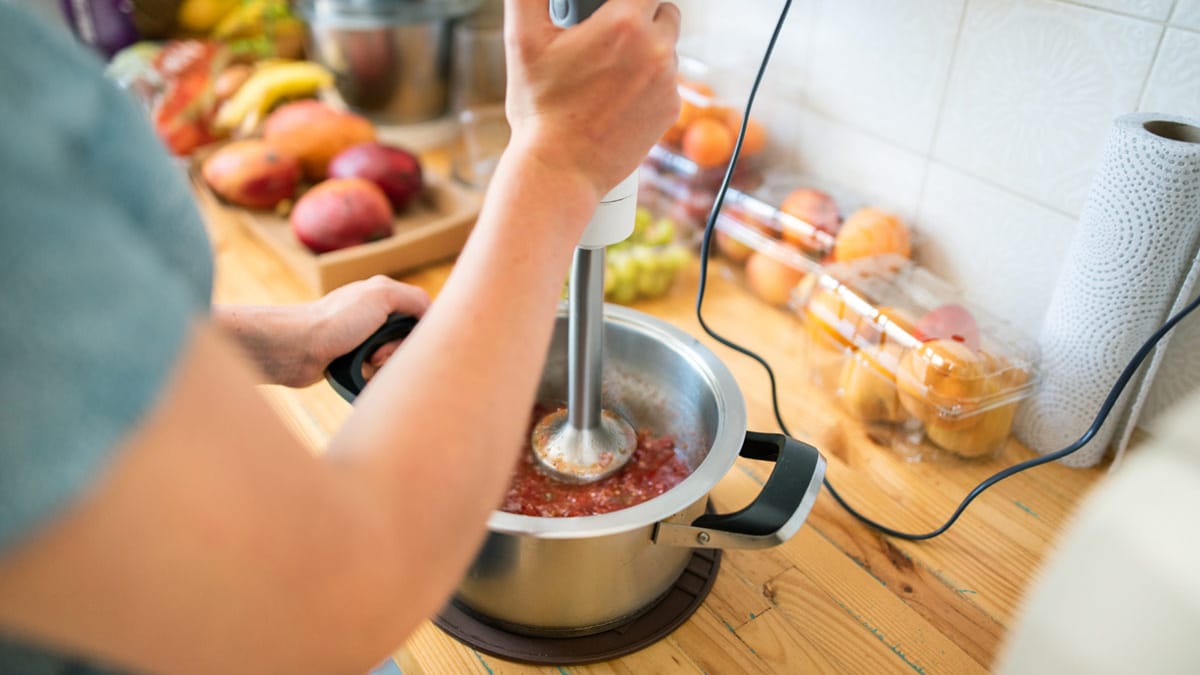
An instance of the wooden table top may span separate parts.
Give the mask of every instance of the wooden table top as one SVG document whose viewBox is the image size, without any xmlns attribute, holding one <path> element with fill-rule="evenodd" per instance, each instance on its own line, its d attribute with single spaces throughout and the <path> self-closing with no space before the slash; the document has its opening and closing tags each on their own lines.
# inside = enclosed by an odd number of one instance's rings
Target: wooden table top
<svg viewBox="0 0 1200 675">
<path fill-rule="evenodd" d="M 990 670 L 1036 571 L 1081 498 L 1102 474 L 1104 469 L 1078 470 L 1050 464 L 1005 480 L 980 497 L 946 535 L 919 544 L 882 536 L 852 518 L 823 490 L 804 528 L 784 546 L 758 551 L 726 551 L 714 589 L 697 612 L 670 636 L 622 659 L 584 666 L 525 666 L 482 654 L 455 641 L 426 621 L 382 672 L 425 673 L 780 673 L 803 672 L 902 673 L 976 673 Z M 869 440 L 863 428 L 837 409 L 828 394 L 809 385 L 804 377 L 802 328 L 792 316 L 765 306 L 720 273 L 711 274 L 704 317 L 715 330 L 765 356 L 777 371 L 784 417 L 795 436 L 818 447 L 829 461 L 828 477 L 844 497 L 867 514 L 905 531 L 927 531 L 942 522 L 972 486 L 998 469 L 1031 456 L 1030 451 L 1011 441 L 999 458 L 989 462 L 910 463 Z M 215 300 L 220 303 L 287 304 L 313 299 L 315 295 L 269 251 L 254 241 L 220 208 L 207 203 L 205 211 L 216 253 Z M 776 431 L 765 373 L 756 363 L 704 337 L 693 311 L 698 266 L 692 265 L 664 298 L 638 304 L 635 308 L 665 320 L 698 337 L 731 368 L 744 394 L 751 430 Z M 351 408 L 323 383 L 301 390 L 264 386 L 264 392 L 294 431 L 318 452 L 346 418 Z M 741 508 L 756 495 L 770 467 L 742 458 L 710 494 L 716 507 L 725 512 Z M 437 294 L 451 267 L 449 262 L 398 277 Z"/>
</svg>

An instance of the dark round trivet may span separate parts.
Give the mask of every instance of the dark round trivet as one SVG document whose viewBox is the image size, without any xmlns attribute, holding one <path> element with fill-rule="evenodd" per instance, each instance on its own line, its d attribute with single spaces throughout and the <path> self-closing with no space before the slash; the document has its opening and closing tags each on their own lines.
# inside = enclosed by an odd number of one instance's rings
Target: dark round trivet
<svg viewBox="0 0 1200 675">
<path fill-rule="evenodd" d="M 532 637 L 509 632 L 484 622 L 455 602 L 448 604 L 434 620 L 435 625 L 459 641 L 481 652 L 514 661 L 547 665 L 573 665 L 608 660 L 635 652 L 668 635 L 694 613 L 711 589 L 720 566 L 721 551 L 717 549 L 696 549 L 684 571 L 671 589 L 651 608 L 629 622 L 597 634 L 577 637 Z"/>
</svg>

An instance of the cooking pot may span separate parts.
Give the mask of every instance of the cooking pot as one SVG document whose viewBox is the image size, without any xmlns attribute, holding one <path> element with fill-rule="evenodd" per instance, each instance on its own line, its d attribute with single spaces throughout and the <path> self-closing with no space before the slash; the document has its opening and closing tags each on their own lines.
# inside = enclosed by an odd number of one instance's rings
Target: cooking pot
<svg viewBox="0 0 1200 675">
<path fill-rule="evenodd" d="M 553 519 L 494 511 L 487 522 L 489 533 L 455 595 L 459 604 L 485 620 L 512 632 L 542 636 L 573 636 L 600 632 L 631 619 L 651 607 L 678 580 L 695 548 L 763 548 L 783 543 L 799 530 L 817 497 L 826 465 L 818 450 L 785 436 L 747 431 L 743 397 L 731 373 L 715 355 L 693 337 L 660 320 L 628 308 L 610 305 L 605 308 L 603 405 L 622 414 L 635 428 L 673 437 L 693 471 L 683 482 L 656 498 L 622 510 L 591 516 Z M 758 498 L 742 510 L 727 514 L 706 513 L 709 492 L 741 456 L 776 463 Z M 358 349 L 331 364 L 326 380 L 350 402 L 364 385 L 361 365 L 381 344 L 407 336 L 416 321 L 396 316 Z M 559 311 L 538 394 L 539 402 L 554 405 L 567 400 L 567 318 L 565 306 Z"/>
<path fill-rule="evenodd" d="M 309 57 L 333 71 L 338 93 L 349 107 L 381 123 L 410 124 L 434 119 L 448 113 L 451 71 L 451 33 L 454 22 L 479 8 L 480 0 L 298 0 L 297 7 L 307 26 Z"/>
</svg>

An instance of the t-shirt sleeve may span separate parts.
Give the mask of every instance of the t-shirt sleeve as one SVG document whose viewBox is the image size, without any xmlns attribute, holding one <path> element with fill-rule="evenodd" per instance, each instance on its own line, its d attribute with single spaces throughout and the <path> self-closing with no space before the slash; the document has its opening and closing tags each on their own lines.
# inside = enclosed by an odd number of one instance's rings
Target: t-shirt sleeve
<svg viewBox="0 0 1200 675">
<path fill-rule="evenodd" d="M 174 213 L 177 220 L 163 231 L 201 230 L 190 235 L 203 243 L 204 235 L 184 180 L 156 143 L 135 105 L 100 76 L 100 64 L 64 37 L 0 4 L 0 180 L 0 433 L 0 554 L 64 510 L 99 479 L 120 447 L 154 405 L 186 341 L 192 319 L 206 308 L 198 274 L 180 261 L 178 244 L 166 254 L 143 219 Z M 207 244 L 191 247 L 190 255 L 209 257 Z M 178 212 L 152 205 L 182 205 Z"/>
</svg>

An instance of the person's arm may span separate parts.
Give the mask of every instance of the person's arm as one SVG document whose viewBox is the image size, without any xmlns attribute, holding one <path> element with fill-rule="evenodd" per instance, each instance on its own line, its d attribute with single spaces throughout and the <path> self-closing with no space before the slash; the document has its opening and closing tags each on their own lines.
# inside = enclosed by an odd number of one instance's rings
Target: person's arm
<svg viewBox="0 0 1200 675">
<path fill-rule="evenodd" d="M 319 380 L 330 362 L 361 344 L 392 312 L 421 317 L 429 305 L 428 295 L 423 289 L 397 282 L 383 275 L 353 283 L 334 290 L 316 301 L 293 305 L 218 305 L 213 308 L 213 322 L 224 332 L 234 338 L 243 351 L 258 367 L 267 383 L 298 387 L 308 386 Z M 393 346 L 384 345 L 372 358 L 372 364 L 381 364 L 392 352 Z"/>
<path fill-rule="evenodd" d="M 486 519 L 502 496 L 524 436 L 572 249 L 601 196 L 635 167 L 678 112 L 674 48 L 680 18 L 675 7 L 652 0 L 611 0 L 580 27 L 562 33 L 549 24 L 545 0 L 507 0 L 506 9 L 512 142 L 500 163 L 474 233 L 440 296 L 408 340 L 375 377 L 323 458 L 314 458 L 289 434 L 255 391 L 252 367 L 213 325 L 197 326 L 162 400 L 123 448 L 108 471 L 73 509 L 0 559 L 0 629 L 137 668 L 158 672 L 363 672 L 404 641 L 413 628 L 445 603 L 483 539 Z"/>
</svg>

